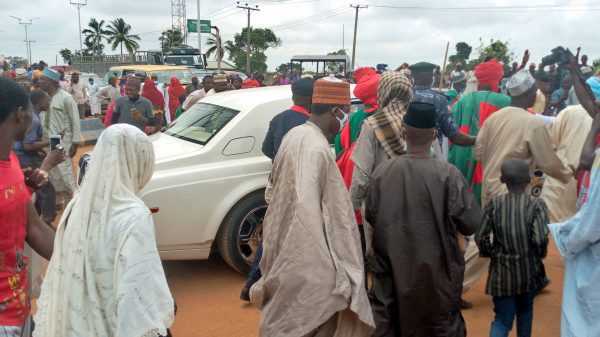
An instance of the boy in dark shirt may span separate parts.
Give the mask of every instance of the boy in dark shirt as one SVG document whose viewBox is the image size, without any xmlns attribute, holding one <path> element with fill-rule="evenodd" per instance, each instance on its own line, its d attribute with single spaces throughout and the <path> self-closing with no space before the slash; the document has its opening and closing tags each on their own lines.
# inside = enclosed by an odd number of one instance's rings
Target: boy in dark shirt
<svg viewBox="0 0 600 337">
<path fill-rule="evenodd" d="M 482 226 L 475 239 L 482 257 L 490 257 L 491 261 L 486 289 L 486 293 L 493 296 L 494 310 L 496 315 L 491 327 L 490 337 L 507 336 L 512 328 L 514 317 L 517 316 L 517 337 L 531 337 L 533 314 L 533 304 L 535 293 L 548 284 L 542 260 L 547 255 L 548 235 L 548 211 L 543 199 L 524 194 L 531 180 L 527 163 L 520 159 L 507 159 L 501 167 L 501 182 L 507 185 L 509 193 L 491 199 L 485 207 Z"/>
</svg>

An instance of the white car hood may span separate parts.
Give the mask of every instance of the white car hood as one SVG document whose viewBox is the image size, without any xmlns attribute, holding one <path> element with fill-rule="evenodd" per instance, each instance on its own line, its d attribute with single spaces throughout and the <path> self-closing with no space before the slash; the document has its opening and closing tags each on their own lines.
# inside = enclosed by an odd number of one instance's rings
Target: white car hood
<svg viewBox="0 0 600 337">
<path fill-rule="evenodd" d="M 203 148 L 203 146 L 189 141 L 184 140 L 159 132 L 149 137 L 154 147 L 156 161 L 158 162 L 163 160 L 188 154 L 192 152 L 197 151 Z"/>
</svg>

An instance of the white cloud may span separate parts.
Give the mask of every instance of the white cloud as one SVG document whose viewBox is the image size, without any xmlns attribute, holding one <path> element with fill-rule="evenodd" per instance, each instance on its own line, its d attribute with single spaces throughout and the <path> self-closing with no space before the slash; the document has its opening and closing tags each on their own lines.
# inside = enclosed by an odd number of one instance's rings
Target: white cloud
<svg viewBox="0 0 600 337">
<path fill-rule="evenodd" d="M 585 0 L 556 1 L 532 0 L 525 2 L 517 0 L 468 0 L 457 3 L 437 0 L 411 0 L 407 1 L 381 0 L 364 0 L 372 6 L 359 12 L 359 26 L 357 56 L 357 65 L 373 65 L 387 62 L 392 68 L 404 62 L 411 63 L 424 60 L 439 64 L 442 60 L 446 43 L 450 41 L 452 54 L 454 45 L 462 40 L 476 48 L 479 44 L 479 38 L 509 40 L 513 50 L 518 56 L 526 49 L 530 49 L 533 62 L 539 62 L 556 44 L 574 48 L 580 45 L 592 60 L 600 57 L 600 46 L 595 43 L 595 32 L 592 27 L 600 10 L 599 5 L 581 5 Z M 322 54 L 342 48 L 342 27 L 345 26 L 345 48 L 351 51 L 354 15 L 346 0 L 281 0 L 284 4 L 263 0 L 259 5 L 261 11 L 252 13 L 252 26 L 257 27 L 272 27 L 340 8 L 349 9 L 333 17 L 324 16 L 312 23 L 275 31 L 284 43 L 280 48 L 267 50 L 268 63 L 271 70 L 298 54 Z M 61 48 L 78 49 L 77 10 L 66 0 L 4 0 L 0 10 L 0 54 L 25 56 L 24 29 L 9 14 L 25 18 L 40 17 L 29 29 L 30 39 L 38 41 L 32 45 L 33 61 L 44 59 L 53 65 Z M 170 0 L 89 0 L 87 5 L 81 9 L 82 25 L 85 26 L 91 17 L 108 21 L 121 17 L 133 26 L 133 33 L 142 33 L 141 49 L 145 50 L 158 48 L 158 38 L 161 30 L 171 26 Z M 226 40 L 246 26 L 246 15 L 229 0 L 211 1 L 201 0 L 202 18 L 210 18 L 220 29 Z M 410 10 L 375 7 L 380 6 L 420 6 L 440 8 L 457 7 L 571 5 L 577 5 L 561 11 L 547 11 L 548 8 L 491 10 Z M 196 0 L 187 0 L 187 18 L 196 18 Z M 189 43 L 195 46 L 196 36 L 191 35 Z M 208 14 L 223 8 L 219 13 Z M 58 64 L 63 62 L 58 55 Z"/>
</svg>

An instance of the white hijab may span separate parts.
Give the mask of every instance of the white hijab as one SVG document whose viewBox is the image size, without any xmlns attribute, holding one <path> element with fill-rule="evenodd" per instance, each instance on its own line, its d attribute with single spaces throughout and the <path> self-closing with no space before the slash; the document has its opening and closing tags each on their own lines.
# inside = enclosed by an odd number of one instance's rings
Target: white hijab
<svg viewBox="0 0 600 337">
<path fill-rule="evenodd" d="M 144 133 L 131 125 L 119 124 L 110 127 L 103 132 L 95 148 L 90 166 L 79 193 L 68 205 L 61 220 L 56 234 L 54 251 L 38 303 L 38 312 L 35 317 L 36 325 L 34 336 L 45 337 L 79 337 L 83 336 L 114 337 L 139 337 L 165 335 L 174 318 L 174 305 L 157 251 L 153 224 L 149 210 L 137 194 L 151 178 L 154 168 L 154 151 L 151 143 Z"/>
</svg>

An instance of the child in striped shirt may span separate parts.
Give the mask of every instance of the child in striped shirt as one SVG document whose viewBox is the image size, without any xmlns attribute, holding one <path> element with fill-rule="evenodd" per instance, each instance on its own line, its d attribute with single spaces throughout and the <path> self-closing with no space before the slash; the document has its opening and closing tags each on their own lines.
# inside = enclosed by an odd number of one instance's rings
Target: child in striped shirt
<svg viewBox="0 0 600 337">
<path fill-rule="evenodd" d="M 483 224 L 475 239 L 479 248 L 481 257 L 491 257 L 486 293 L 493 296 L 494 310 L 496 314 L 490 332 L 490 337 L 506 337 L 512 328 L 515 315 L 517 319 L 517 337 L 531 337 L 533 314 L 534 295 L 548 284 L 542 260 L 547 255 L 548 235 L 548 208 L 542 199 L 528 195 L 525 192 L 531 180 L 527 163 L 520 159 L 507 159 L 501 167 L 501 182 L 507 185 L 508 193 L 491 199 L 485 207 Z"/>
</svg>

